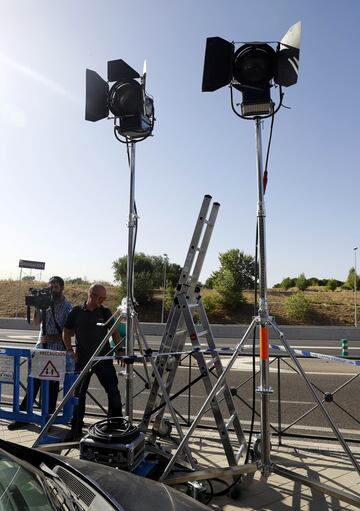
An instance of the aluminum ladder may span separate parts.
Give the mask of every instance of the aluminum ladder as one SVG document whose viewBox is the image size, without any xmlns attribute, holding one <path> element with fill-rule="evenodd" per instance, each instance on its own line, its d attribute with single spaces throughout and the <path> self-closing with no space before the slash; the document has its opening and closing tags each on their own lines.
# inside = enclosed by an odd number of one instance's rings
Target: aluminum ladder
<svg viewBox="0 0 360 511">
<path fill-rule="evenodd" d="M 216 350 L 215 343 L 207 316 L 202 303 L 198 281 L 219 208 L 219 203 L 213 203 L 208 219 L 206 216 L 210 208 L 211 196 L 206 195 L 203 200 L 190 245 L 176 290 L 172 306 L 167 321 L 162 339 L 156 364 L 157 371 L 153 382 L 140 426 L 141 431 L 147 433 L 151 418 L 156 413 L 153 428 L 153 441 L 160 429 L 166 406 L 171 406 L 170 394 L 180 360 L 180 356 L 170 354 L 183 352 L 187 336 L 191 340 L 194 358 L 197 362 L 207 394 L 213 389 L 213 370 L 218 378 L 224 372 L 221 360 Z M 231 391 L 225 379 L 223 384 L 211 403 L 211 408 L 229 465 L 236 466 L 240 456 L 246 446 L 244 434 L 236 411 Z M 231 426 L 234 429 L 239 445 L 237 454 L 233 448 L 229 433 Z M 220 401 L 224 401 L 229 417 L 224 419 L 220 406 Z M 193 314 L 196 311 L 201 323 L 195 325 Z M 203 350 L 210 356 L 210 360 L 206 360 Z M 202 347 L 201 343 L 202 337 L 206 342 Z"/>
</svg>

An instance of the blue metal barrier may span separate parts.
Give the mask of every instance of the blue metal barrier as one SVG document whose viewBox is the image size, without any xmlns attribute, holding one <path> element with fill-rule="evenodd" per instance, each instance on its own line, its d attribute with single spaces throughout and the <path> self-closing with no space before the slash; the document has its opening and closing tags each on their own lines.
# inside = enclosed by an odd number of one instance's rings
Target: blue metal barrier
<svg viewBox="0 0 360 511">
<path fill-rule="evenodd" d="M 48 380 L 41 380 L 41 409 L 34 410 L 34 378 L 30 377 L 32 357 L 33 349 L 6 347 L 0 347 L 0 356 L 6 355 L 13 358 L 13 381 L 9 381 L 0 374 L 0 419 L 13 420 L 20 422 L 39 424 L 42 428 L 49 419 L 49 384 L 52 383 Z M 20 359 L 27 359 L 27 366 L 28 370 L 26 396 L 27 394 L 27 407 L 26 411 L 20 410 L 20 367 L 25 361 Z M 73 396 L 64 407 L 62 411 L 55 420 L 53 424 L 66 424 L 71 421 L 73 414 L 73 409 L 77 399 Z M 67 354 L 66 367 L 66 372 L 63 384 L 62 394 L 65 395 L 75 380 L 77 376 L 70 368 L 72 359 L 70 354 Z M 4 385 L 13 385 L 13 403 L 3 403 L 3 396 L 2 394 Z"/>
</svg>

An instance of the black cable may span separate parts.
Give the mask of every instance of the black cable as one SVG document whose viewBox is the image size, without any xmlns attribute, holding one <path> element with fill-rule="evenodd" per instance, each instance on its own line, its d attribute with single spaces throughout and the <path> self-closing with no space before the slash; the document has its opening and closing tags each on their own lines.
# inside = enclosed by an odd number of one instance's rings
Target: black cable
<svg viewBox="0 0 360 511">
<path fill-rule="evenodd" d="M 213 497 L 222 496 L 227 494 L 229 490 L 229 486 L 227 482 L 223 480 L 218 478 L 214 478 L 212 481 L 220 482 L 222 484 L 226 486 L 225 490 L 222 490 L 217 492 L 213 492 Z"/>
<path fill-rule="evenodd" d="M 131 443 L 135 438 L 139 436 L 140 432 L 138 427 L 133 425 L 123 417 L 112 417 L 97 422 L 91 425 L 88 429 L 89 435 L 92 439 L 108 443 Z"/>
<path fill-rule="evenodd" d="M 263 192 L 265 195 L 268 179 L 268 164 L 270 149 L 272 139 L 274 120 L 275 116 L 273 113 L 271 120 L 270 131 L 267 149 L 267 151 L 265 163 L 265 168 L 263 178 Z"/>
</svg>

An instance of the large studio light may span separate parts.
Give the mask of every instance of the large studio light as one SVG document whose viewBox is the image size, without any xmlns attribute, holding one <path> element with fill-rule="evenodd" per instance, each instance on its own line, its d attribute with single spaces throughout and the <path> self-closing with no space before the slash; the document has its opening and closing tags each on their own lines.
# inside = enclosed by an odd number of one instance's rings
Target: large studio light
<svg viewBox="0 0 360 511">
<path fill-rule="evenodd" d="M 133 139 L 145 137 L 152 133 L 154 116 L 153 100 L 145 93 L 145 82 L 146 72 L 141 76 L 123 60 L 108 61 L 108 83 L 104 80 L 94 71 L 86 69 L 86 100 L 85 119 L 94 122 L 108 117 L 111 113 L 114 117 L 117 131 L 121 136 L 128 137 Z M 109 85 L 110 82 L 115 82 L 110 88 Z"/>
<path fill-rule="evenodd" d="M 214 91 L 226 85 L 233 87 L 242 93 L 241 113 L 245 117 L 251 117 L 272 114 L 274 105 L 271 99 L 270 89 L 274 84 L 287 87 L 293 85 L 297 82 L 299 61 L 301 26 L 301 21 L 290 28 L 275 49 L 268 43 L 260 42 L 251 42 L 243 44 L 235 50 L 235 43 L 229 42 L 219 37 L 207 38 L 202 87 L 202 91 Z"/>
</svg>

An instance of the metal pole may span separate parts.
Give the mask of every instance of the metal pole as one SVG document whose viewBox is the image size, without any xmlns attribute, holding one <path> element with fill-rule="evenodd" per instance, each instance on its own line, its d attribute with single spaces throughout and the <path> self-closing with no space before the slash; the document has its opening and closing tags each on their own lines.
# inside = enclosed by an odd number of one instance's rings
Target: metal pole
<svg viewBox="0 0 360 511">
<path fill-rule="evenodd" d="M 282 444 L 282 416 L 281 397 L 281 369 L 280 365 L 281 363 L 281 359 L 279 356 L 277 359 L 277 376 L 278 398 L 278 445 L 281 446 Z"/>
<path fill-rule="evenodd" d="M 20 268 L 19 281 L 18 297 L 17 302 L 16 313 L 15 317 L 17 318 L 18 317 L 18 313 L 20 300 L 21 291 L 22 273 L 22 268 Z"/>
<path fill-rule="evenodd" d="M 266 264 L 265 237 L 265 210 L 263 180 L 262 154 L 261 135 L 261 118 L 256 118 L 256 140 L 257 162 L 258 197 L 257 210 L 259 269 L 259 311 L 258 320 L 260 324 L 260 385 L 256 390 L 260 394 L 261 404 L 261 468 L 262 472 L 265 477 L 269 475 L 271 470 L 270 451 L 270 432 L 269 409 L 269 400 L 272 389 L 269 384 L 269 350 L 268 331 L 269 315 L 267 297 Z"/>
<path fill-rule="evenodd" d="M 354 300 L 355 301 L 354 308 L 354 326 L 357 327 L 357 275 L 356 256 L 356 252 L 358 248 L 357 246 L 355 247 L 354 248 L 355 267 L 355 272 L 354 289 L 355 293 Z"/>
<path fill-rule="evenodd" d="M 131 141 L 130 160 L 130 196 L 129 211 L 128 234 L 128 250 L 127 273 L 127 317 L 126 340 L 126 356 L 133 356 L 134 352 L 134 305 L 133 301 L 134 297 L 134 253 L 135 227 L 137 219 L 135 209 L 135 143 Z M 133 364 L 126 364 L 126 385 L 125 408 L 125 413 L 131 425 L 133 421 L 133 380 L 134 376 L 133 369 Z"/>
<path fill-rule="evenodd" d="M 165 303 L 166 285 L 166 278 L 167 260 L 167 254 L 164 254 L 164 270 L 163 289 L 163 295 L 162 306 L 161 319 L 161 323 L 164 323 L 164 307 Z"/>
</svg>

